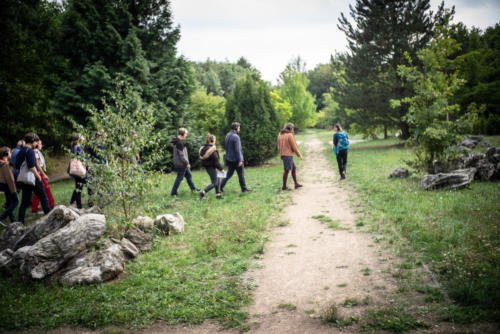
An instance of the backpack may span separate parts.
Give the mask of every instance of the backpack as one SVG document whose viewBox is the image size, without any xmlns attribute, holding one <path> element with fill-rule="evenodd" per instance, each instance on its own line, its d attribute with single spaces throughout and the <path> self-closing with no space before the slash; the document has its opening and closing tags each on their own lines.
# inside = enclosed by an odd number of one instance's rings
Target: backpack
<svg viewBox="0 0 500 334">
<path fill-rule="evenodd" d="M 335 148 L 335 154 L 337 155 L 339 151 L 345 150 L 349 149 L 349 141 L 347 137 L 347 135 L 343 130 L 342 132 L 338 132 L 337 135 L 338 142 L 336 147 Z"/>
</svg>

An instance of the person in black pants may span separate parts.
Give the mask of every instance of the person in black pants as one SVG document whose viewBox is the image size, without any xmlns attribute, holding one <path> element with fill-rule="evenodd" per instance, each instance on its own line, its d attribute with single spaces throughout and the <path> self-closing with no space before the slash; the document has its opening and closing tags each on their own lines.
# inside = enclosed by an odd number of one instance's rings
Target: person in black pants
<svg viewBox="0 0 500 334">
<path fill-rule="evenodd" d="M 244 167 L 243 162 L 244 160 L 242 150 L 241 142 L 238 134 L 240 131 L 240 123 L 234 122 L 231 126 L 232 130 L 226 135 L 225 142 L 225 147 L 226 151 L 225 162 L 228 167 L 228 171 L 226 177 L 222 180 L 221 187 L 222 192 L 227 182 L 232 176 L 235 170 L 237 171 L 240 186 L 242 192 L 248 192 L 249 190 L 246 186 L 244 175 Z"/>
<path fill-rule="evenodd" d="M 215 147 L 216 138 L 213 134 L 207 134 L 206 145 L 200 148 L 199 155 L 202 162 L 202 166 L 204 166 L 211 180 L 211 184 L 203 190 L 198 193 L 200 200 L 204 197 L 207 192 L 214 188 L 216 192 L 216 198 L 221 200 L 221 192 L 220 187 L 219 180 L 217 176 L 217 170 L 224 172 L 224 170 L 219 160 L 219 155 L 216 146 Z"/>
<path fill-rule="evenodd" d="M 82 195 L 83 187 L 87 184 L 87 180 L 88 174 L 83 177 L 72 175 L 71 176 L 75 181 L 75 188 L 72 194 L 70 201 L 70 206 L 75 207 L 82 210 Z M 85 141 L 85 137 L 80 134 L 75 134 L 72 139 L 71 149 L 71 153 L 74 155 L 80 156 L 85 160 L 85 154 L 84 149 L 82 145 Z M 90 198 L 91 191 L 88 187 L 87 189 Z"/>
<path fill-rule="evenodd" d="M 340 176 L 341 181 L 347 177 L 345 175 L 346 171 L 347 160 L 349 145 L 348 136 L 342 129 L 341 125 L 337 123 L 334 127 L 334 129 L 336 132 L 333 137 L 334 152 L 335 152 L 339 170 Z"/>
<path fill-rule="evenodd" d="M 19 210 L 19 221 L 24 223 L 26 209 L 31 206 L 32 198 L 32 194 L 35 193 L 39 199 L 44 213 L 46 214 L 50 212 L 50 208 L 44 185 L 36 163 L 36 157 L 33 149 L 36 141 L 37 141 L 37 136 L 32 133 L 27 133 L 24 139 L 26 145 L 19 152 L 16 158 L 16 169 L 20 170 L 23 162 L 26 161 L 27 167 L 35 176 L 35 185 L 32 185 L 19 182 L 22 193 L 22 198 Z"/>
</svg>

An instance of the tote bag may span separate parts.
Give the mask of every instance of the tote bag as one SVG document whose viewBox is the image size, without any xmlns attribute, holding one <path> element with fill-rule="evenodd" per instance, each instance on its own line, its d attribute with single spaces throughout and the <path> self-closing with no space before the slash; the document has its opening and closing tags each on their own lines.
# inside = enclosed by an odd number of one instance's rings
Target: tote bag
<svg viewBox="0 0 500 334">
<path fill-rule="evenodd" d="M 72 176 L 83 178 L 86 176 L 86 170 L 81 161 L 77 159 L 74 158 L 70 160 L 69 173 Z"/>
<path fill-rule="evenodd" d="M 34 173 L 30 170 L 28 169 L 26 160 L 24 160 L 20 168 L 19 173 L 17 179 L 18 182 L 28 185 L 34 186 L 36 182 Z"/>
</svg>

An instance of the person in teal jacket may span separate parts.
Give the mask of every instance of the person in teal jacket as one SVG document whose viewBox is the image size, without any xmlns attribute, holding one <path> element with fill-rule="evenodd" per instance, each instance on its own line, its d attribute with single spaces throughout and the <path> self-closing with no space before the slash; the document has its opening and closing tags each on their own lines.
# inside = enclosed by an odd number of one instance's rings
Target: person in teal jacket
<svg viewBox="0 0 500 334">
<path fill-rule="evenodd" d="M 346 170 L 347 160 L 349 145 L 348 137 L 345 131 L 343 131 L 341 125 L 337 123 L 334 127 L 335 133 L 333 137 L 333 144 L 334 152 L 336 156 L 340 175 L 341 180 L 346 178 L 345 176 Z"/>
</svg>

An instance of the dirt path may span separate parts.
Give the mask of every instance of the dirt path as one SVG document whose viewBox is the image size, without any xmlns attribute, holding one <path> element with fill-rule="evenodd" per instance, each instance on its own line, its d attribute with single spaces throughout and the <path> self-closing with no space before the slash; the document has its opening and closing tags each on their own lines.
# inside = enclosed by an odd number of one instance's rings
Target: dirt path
<svg viewBox="0 0 500 334">
<path fill-rule="evenodd" d="M 341 331 L 323 324 L 319 318 L 325 308 L 334 303 L 341 304 L 346 298 L 355 298 L 361 301 L 368 296 L 371 306 L 385 303 L 384 295 L 395 287 L 382 272 L 386 268 L 379 260 L 370 236 L 364 233 L 356 232 L 355 216 L 349 202 L 351 195 L 339 182 L 339 176 L 326 159 L 323 145 L 316 137 L 305 143 L 306 157 L 300 167 L 299 180 L 305 187 L 292 192 L 292 203 L 283 212 L 281 220 L 289 223 L 285 226 L 278 228 L 273 232 L 271 240 L 267 245 L 263 258 L 256 263 L 256 268 L 247 274 L 247 279 L 253 279 L 257 287 L 254 293 L 254 304 L 248 308 L 252 328 L 248 333 L 257 334 L 282 333 L 293 334 L 318 333 L 336 333 Z M 213 333 L 218 332 L 217 326 L 211 322 L 198 327 L 166 328 L 161 326 L 148 329 L 147 333 Z M 351 308 L 345 316 L 362 314 L 363 307 Z M 333 221 L 323 223 L 312 216 L 322 216 Z M 358 332 L 355 326 L 343 332 Z M 328 228 L 329 224 L 338 224 L 340 228 Z M 223 331 L 220 333 L 235 333 L 235 331 Z"/>
</svg>

